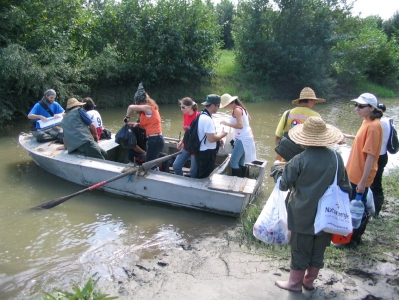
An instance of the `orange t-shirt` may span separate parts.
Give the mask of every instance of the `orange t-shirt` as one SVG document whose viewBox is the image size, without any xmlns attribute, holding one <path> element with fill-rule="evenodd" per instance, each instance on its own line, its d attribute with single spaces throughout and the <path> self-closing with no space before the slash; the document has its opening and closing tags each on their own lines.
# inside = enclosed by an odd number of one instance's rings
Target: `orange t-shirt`
<svg viewBox="0 0 399 300">
<path fill-rule="evenodd" d="M 379 118 L 374 120 L 364 120 L 355 137 L 346 167 L 350 182 L 351 182 L 357 185 L 360 181 L 364 170 L 367 155 L 370 154 L 374 156 L 373 164 L 369 175 L 366 181 L 366 187 L 369 187 L 373 181 L 378 168 L 378 162 L 382 141 L 382 128 Z"/>
<path fill-rule="evenodd" d="M 146 131 L 146 135 L 149 136 L 155 134 L 162 134 L 161 119 L 159 112 L 155 107 L 151 106 L 151 108 L 152 112 L 151 117 L 147 117 L 145 113 L 143 111 L 140 115 L 140 127 L 144 128 Z"/>
</svg>

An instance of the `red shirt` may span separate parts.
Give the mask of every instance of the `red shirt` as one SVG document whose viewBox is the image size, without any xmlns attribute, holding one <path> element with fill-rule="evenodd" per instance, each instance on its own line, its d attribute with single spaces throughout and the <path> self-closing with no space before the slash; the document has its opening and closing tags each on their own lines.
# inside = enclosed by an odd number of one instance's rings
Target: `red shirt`
<svg viewBox="0 0 399 300">
<path fill-rule="evenodd" d="M 190 126 L 192 122 L 200 113 L 201 112 L 195 111 L 192 115 L 186 114 L 183 115 L 184 119 L 183 124 L 183 128 L 185 132 Z"/>
</svg>

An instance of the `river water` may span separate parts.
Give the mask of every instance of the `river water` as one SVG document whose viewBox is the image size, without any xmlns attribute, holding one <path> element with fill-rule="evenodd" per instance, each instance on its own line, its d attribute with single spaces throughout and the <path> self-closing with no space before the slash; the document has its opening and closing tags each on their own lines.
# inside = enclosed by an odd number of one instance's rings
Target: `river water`
<svg viewBox="0 0 399 300">
<path fill-rule="evenodd" d="M 15 123 L 0 139 L 0 229 L 0 299 L 31 299 L 40 295 L 42 290 L 50 291 L 55 288 L 70 290 L 72 280 L 82 283 L 96 272 L 106 279 L 115 274 L 123 273 L 122 265 L 129 265 L 141 258 L 149 258 L 168 248 L 190 243 L 196 237 L 215 235 L 240 223 L 238 219 L 209 213 L 136 200 L 95 190 L 76 197 L 52 209 L 44 211 L 29 211 L 30 207 L 79 191 L 82 187 L 62 180 L 38 167 L 18 144 L 18 133 L 29 130 L 29 123 L 26 118 Z M 254 132 L 258 158 L 269 160 L 268 169 L 275 159 L 274 144 L 275 130 L 278 121 L 285 110 L 293 108 L 292 103 L 288 101 L 252 103 L 246 105 L 252 117 L 251 126 Z M 327 122 L 336 126 L 348 134 L 355 134 L 362 120 L 358 118 L 351 103 L 347 100 L 317 104 L 315 108 Z M 182 130 L 182 116 L 178 105 L 160 106 L 163 123 L 163 132 L 165 136 L 177 138 Z M 100 110 L 105 126 L 115 133 L 123 124 L 122 120 L 125 115 L 126 109 L 114 109 L 110 110 Z M 382 99 L 388 108 L 386 114 L 395 118 L 399 125 L 399 99 Z M 273 178 L 265 177 L 261 193 L 255 202 L 263 204 L 266 200 L 273 185 Z M 399 155 L 389 155 L 388 169 L 399 166 Z M 350 150 L 350 144 L 335 147 L 346 159 Z"/>
</svg>

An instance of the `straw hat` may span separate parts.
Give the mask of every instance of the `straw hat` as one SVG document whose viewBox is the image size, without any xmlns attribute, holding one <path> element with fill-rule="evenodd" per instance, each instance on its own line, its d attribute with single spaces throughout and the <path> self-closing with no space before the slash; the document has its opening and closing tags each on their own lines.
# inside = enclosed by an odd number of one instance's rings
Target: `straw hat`
<svg viewBox="0 0 399 300">
<path fill-rule="evenodd" d="M 289 137 L 296 143 L 306 146 L 326 146 L 334 144 L 344 139 L 344 137 L 341 131 L 337 128 L 331 125 L 326 124 L 320 117 L 313 116 L 306 119 L 305 123 L 297 125 L 291 129 L 288 133 Z"/>
<path fill-rule="evenodd" d="M 238 98 L 238 96 L 231 96 L 231 95 L 226 93 L 221 96 L 221 101 L 220 108 L 224 108 L 225 107 Z"/>
<path fill-rule="evenodd" d="M 317 98 L 314 91 L 310 88 L 309 87 L 305 87 L 301 92 L 299 98 L 292 101 L 292 104 L 298 104 L 299 102 L 299 100 L 314 100 L 314 103 L 321 103 L 326 101 L 326 100 L 321 98 Z"/>
<path fill-rule="evenodd" d="M 68 98 L 67 105 L 66 110 L 67 108 L 67 110 L 76 106 L 82 106 L 86 104 L 84 102 L 80 102 L 75 98 L 70 98 L 69 100 Z"/>
</svg>

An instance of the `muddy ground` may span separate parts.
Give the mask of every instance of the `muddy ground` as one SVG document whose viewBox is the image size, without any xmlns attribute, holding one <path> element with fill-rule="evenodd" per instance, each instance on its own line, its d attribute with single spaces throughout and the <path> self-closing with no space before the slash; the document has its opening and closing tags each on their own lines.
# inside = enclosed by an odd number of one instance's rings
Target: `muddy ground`
<svg viewBox="0 0 399 300">
<path fill-rule="evenodd" d="M 275 286 L 274 282 L 281 279 L 286 280 L 289 274 L 289 261 L 271 259 L 260 253 L 246 249 L 230 242 L 221 237 L 208 237 L 194 241 L 191 245 L 180 245 L 176 248 L 168 250 L 152 259 L 140 260 L 135 259 L 124 263 L 120 266 L 120 270 L 112 274 L 106 287 L 101 287 L 101 291 L 113 296 L 117 296 L 121 299 L 277 299 L 281 300 L 288 299 L 399 299 L 399 268 L 392 262 L 379 262 L 366 266 L 359 261 L 358 268 L 337 272 L 327 268 L 321 270 L 318 278 L 315 282 L 316 290 L 312 291 L 307 291 L 303 289 L 303 293 L 295 293 L 282 290 Z"/>
</svg>

